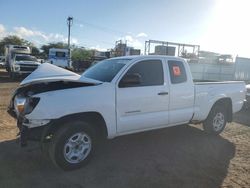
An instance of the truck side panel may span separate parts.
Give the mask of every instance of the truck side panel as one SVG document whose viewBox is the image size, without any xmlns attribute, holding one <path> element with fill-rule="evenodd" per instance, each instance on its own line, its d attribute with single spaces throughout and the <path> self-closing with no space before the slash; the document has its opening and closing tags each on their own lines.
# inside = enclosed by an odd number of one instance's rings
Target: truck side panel
<svg viewBox="0 0 250 188">
<path fill-rule="evenodd" d="M 199 83 L 195 84 L 195 111 L 193 119 L 195 121 L 202 121 L 206 119 L 209 113 L 216 101 L 217 101 L 224 98 L 230 98 L 232 102 L 232 112 L 234 113 L 240 111 L 243 105 L 245 97 L 245 86 L 244 82 L 222 82 L 220 83 Z"/>
<path fill-rule="evenodd" d="M 115 102 L 114 104 L 115 98 L 115 90 L 113 85 L 109 83 L 104 83 L 100 85 L 70 89 L 60 90 L 60 92 L 56 91 L 52 91 L 35 95 L 35 97 L 40 97 L 41 99 L 38 107 L 34 109 L 32 113 L 25 116 L 27 119 L 38 120 L 45 120 L 58 119 L 67 115 L 83 112 L 97 112 L 102 115 L 106 123 L 108 132 L 108 135 L 111 139 L 116 133 L 116 123 Z"/>
</svg>

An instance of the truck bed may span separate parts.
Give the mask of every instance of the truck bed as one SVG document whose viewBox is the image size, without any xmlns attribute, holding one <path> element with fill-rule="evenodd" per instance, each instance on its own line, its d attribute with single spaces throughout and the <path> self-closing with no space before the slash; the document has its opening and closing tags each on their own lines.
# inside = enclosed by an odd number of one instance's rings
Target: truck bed
<svg viewBox="0 0 250 188">
<path fill-rule="evenodd" d="M 231 100 L 233 109 L 232 110 L 233 113 L 240 111 L 243 105 L 243 99 L 245 99 L 245 94 L 246 90 L 245 87 L 245 83 L 242 81 L 233 81 L 217 82 L 213 82 L 209 81 L 211 82 L 194 82 L 195 92 L 194 116 L 193 119 L 195 121 L 201 121 L 205 120 L 213 104 L 221 98 L 227 98 Z M 239 93 L 240 90 L 240 95 Z"/>
</svg>

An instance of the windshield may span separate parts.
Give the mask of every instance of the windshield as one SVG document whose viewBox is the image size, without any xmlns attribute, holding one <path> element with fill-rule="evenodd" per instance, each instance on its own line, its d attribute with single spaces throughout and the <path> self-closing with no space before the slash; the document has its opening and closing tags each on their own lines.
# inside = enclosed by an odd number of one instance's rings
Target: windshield
<svg viewBox="0 0 250 188">
<path fill-rule="evenodd" d="M 104 82 L 111 82 L 112 80 L 115 76 L 127 62 L 131 60 L 132 59 L 110 59 L 108 60 L 104 60 L 96 64 L 92 67 L 87 70 L 83 74 L 84 77 L 93 79 L 98 80 Z"/>
<path fill-rule="evenodd" d="M 23 55 L 20 55 L 16 56 L 15 60 L 18 61 L 37 61 L 37 59 L 33 56 Z"/>
</svg>

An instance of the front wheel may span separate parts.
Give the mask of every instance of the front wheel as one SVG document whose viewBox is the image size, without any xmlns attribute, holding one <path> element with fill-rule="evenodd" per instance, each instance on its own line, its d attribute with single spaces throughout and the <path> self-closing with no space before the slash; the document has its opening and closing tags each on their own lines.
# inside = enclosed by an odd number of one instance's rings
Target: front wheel
<svg viewBox="0 0 250 188">
<path fill-rule="evenodd" d="M 221 107 L 223 106 L 215 105 L 212 109 L 207 118 L 204 122 L 203 125 L 204 131 L 210 134 L 217 135 L 221 133 L 224 129 L 226 125 L 227 121 L 227 116 L 225 108 Z"/>
<path fill-rule="evenodd" d="M 64 170 L 73 170 L 81 167 L 86 164 L 90 159 L 93 152 L 95 140 L 94 136 L 94 132 L 90 125 L 84 122 L 75 122 L 69 123 L 63 126 L 54 136 L 50 144 L 49 153 L 50 157 L 55 164 Z"/>
</svg>

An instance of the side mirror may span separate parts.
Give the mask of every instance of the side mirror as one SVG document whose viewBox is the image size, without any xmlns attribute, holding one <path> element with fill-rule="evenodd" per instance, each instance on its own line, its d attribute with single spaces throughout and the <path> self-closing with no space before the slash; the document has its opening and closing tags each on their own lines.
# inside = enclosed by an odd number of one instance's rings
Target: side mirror
<svg viewBox="0 0 250 188">
<path fill-rule="evenodd" d="M 140 84 L 141 82 L 141 75 L 137 73 L 132 73 L 134 74 L 128 74 L 120 81 L 119 86 L 119 87 L 123 88 L 121 87 L 132 87 Z"/>
</svg>

